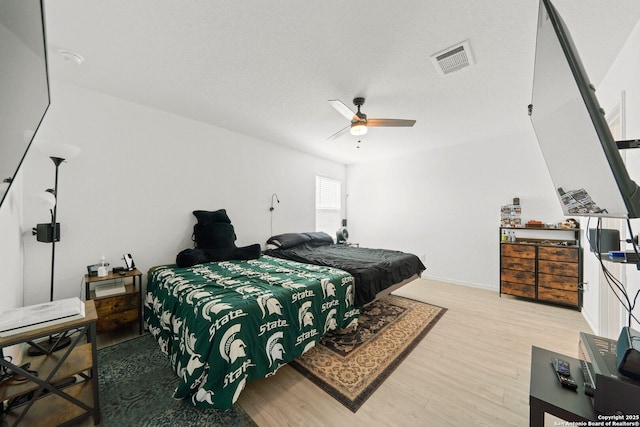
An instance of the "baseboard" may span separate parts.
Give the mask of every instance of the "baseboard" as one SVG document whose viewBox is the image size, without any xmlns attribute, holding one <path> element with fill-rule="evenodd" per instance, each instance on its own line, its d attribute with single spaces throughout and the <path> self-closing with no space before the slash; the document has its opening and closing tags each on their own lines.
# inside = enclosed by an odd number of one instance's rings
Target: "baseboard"
<svg viewBox="0 0 640 427">
<path fill-rule="evenodd" d="M 598 322 L 595 322 L 588 314 L 586 310 L 585 312 L 584 307 L 582 308 L 581 313 L 583 317 L 595 335 L 600 335 L 594 331 L 599 331 L 598 325 Z"/>
<path fill-rule="evenodd" d="M 452 284 L 462 286 L 477 288 L 485 290 L 499 292 L 499 288 L 497 287 L 491 286 L 484 284 L 452 280 L 453 279 L 439 277 L 435 276 L 431 276 L 423 274 L 420 278 Z"/>
</svg>

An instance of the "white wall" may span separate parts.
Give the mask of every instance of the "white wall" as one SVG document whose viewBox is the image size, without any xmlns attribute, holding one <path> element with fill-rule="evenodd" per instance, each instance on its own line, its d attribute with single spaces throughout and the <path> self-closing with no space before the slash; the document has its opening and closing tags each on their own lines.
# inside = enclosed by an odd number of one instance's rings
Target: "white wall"
<svg viewBox="0 0 640 427">
<path fill-rule="evenodd" d="M 564 219 L 539 147 L 533 132 L 424 152 L 414 155 L 372 163 L 347 166 L 347 182 L 350 240 L 369 246 L 390 248 L 408 251 L 425 257 L 426 270 L 424 276 L 456 283 L 499 290 L 499 240 L 500 206 L 512 203 L 513 197 L 520 197 L 524 222 L 533 219 L 556 224 Z"/>
<path fill-rule="evenodd" d="M 638 77 L 640 70 L 640 23 L 638 23 L 605 77 L 598 87 L 597 94 L 601 105 L 606 112 L 611 112 L 617 105 L 622 104 L 624 108 L 624 118 L 626 118 L 624 129 L 626 139 L 640 139 L 640 81 Z M 640 273 L 635 265 L 630 265 L 625 268 L 620 277 L 625 284 L 629 295 L 633 298 L 640 288 Z M 622 154 L 626 159 L 627 169 L 631 178 L 640 184 L 640 148 L 631 150 L 623 150 Z M 625 316 L 617 325 L 596 325 L 604 336 L 607 330 L 618 331 L 621 327 L 626 325 L 627 320 Z M 630 220 L 635 236 L 640 232 L 640 219 Z M 587 303 L 591 306 L 596 306 L 597 302 L 592 299 L 600 296 L 593 294 Z M 640 307 L 634 310 L 636 317 L 640 317 Z M 590 257 L 587 262 L 595 264 L 594 257 Z M 638 329 L 640 324 L 634 321 L 633 328 Z M 612 338 L 617 338 L 612 331 L 608 334 Z M 595 312 L 590 312 L 589 316 L 597 316 Z M 628 232 L 621 238 L 629 238 Z M 627 250 L 632 250 L 631 246 L 627 246 Z M 598 270 L 598 266 L 589 268 Z M 627 232 L 625 224 L 623 231 Z M 612 298 L 614 305 L 616 301 Z"/>
<path fill-rule="evenodd" d="M 427 269 L 424 276 L 461 284 L 476 286 L 497 290 L 499 286 L 498 231 L 500 205 L 509 203 L 513 196 L 520 196 L 523 207 L 523 220 L 536 219 L 545 222 L 558 222 L 564 219 L 534 134 L 531 133 L 438 150 L 377 163 L 354 165 L 347 167 L 347 191 L 349 195 L 349 220 L 350 240 L 370 246 L 393 247 L 425 256 Z M 626 138 L 640 139 L 640 76 L 640 24 L 638 24 L 606 77 L 598 88 L 598 97 L 607 112 L 620 102 L 621 92 L 625 92 L 626 122 Z M 584 261 L 584 280 L 590 283 L 584 295 L 583 314 L 595 332 L 615 339 L 614 333 L 627 319 L 613 319 L 614 326 L 600 305 L 603 296 L 598 286 L 600 267 L 588 250 L 588 244 L 583 233 Z M 632 299 L 640 287 L 640 273 L 634 264 L 625 268 L 621 277 Z M 636 182 L 640 182 L 640 149 L 626 151 L 627 169 Z M 640 220 L 631 220 L 635 235 L 640 232 Z M 610 304 L 617 304 L 614 298 Z M 640 309 L 634 311 L 637 317 Z"/>
<path fill-rule="evenodd" d="M 131 253 L 139 269 L 144 272 L 154 265 L 174 262 L 178 252 L 192 246 L 191 235 L 195 221 L 192 210 L 226 208 L 236 230 L 238 246 L 265 242 L 270 234 L 271 193 L 277 193 L 281 203 L 276 204 L 273 219 L 273 233 L 313 230 L 315 225 L 315 173 L 344 180 L 346 166 L 205 124 L 54 81 L 52 85 L 52 105 L 36 137 L 76 145 L 82 149 L 80 156 L 60 166 L 58 218 L 61 225 L 61 241 L 56 246 L 55 299 L 81 295 L 81 281 L 87 265 L 98 262 L 103 253 L 112 265 L 122 265 L 122 253 Z M 30 197 L 53 186 L 55 168 L 50 160 L 33 148 L 27 157 L 24 167 L 24 229 L 28 230 L 37 223 L 49 221 L 49 214 L 34 204 Z M 51 245 L 39 242 L 25 232 L 25 305 L 47 301 L 50 277 Z"/>
<path fill-rule="evenodd" d="M 0 275 L 1 279 L 0 284 L 0 312 L 9 309 L 23 306 L 23 241 L 21 232 L 22 216 L 22 173 L 18 172 L 0 209 Z"/>
</svg>

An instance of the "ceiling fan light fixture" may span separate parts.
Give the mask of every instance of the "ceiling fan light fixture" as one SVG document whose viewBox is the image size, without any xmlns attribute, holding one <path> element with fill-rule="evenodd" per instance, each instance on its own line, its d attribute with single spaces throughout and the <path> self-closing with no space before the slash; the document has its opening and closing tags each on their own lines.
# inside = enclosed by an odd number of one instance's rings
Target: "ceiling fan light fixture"
<svg viewBox="0 0 640 427">
<path fill-rule="evenodd" d="M 359 136 L 364 135 L 367 133 L 367 127 L 365 122 L 360 121 L 356 121 L 351 124 L 351 126 L 350 133 L 355 136 Z"/>
</svg>

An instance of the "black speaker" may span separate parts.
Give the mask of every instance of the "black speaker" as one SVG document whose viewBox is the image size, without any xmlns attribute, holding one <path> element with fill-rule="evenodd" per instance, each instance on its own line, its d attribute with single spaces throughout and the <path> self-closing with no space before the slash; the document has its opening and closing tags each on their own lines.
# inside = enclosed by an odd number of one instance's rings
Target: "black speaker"
<svg viewBox="0 0 640 427">
<path fill-rule="evenodd" d="M 51 223 L 44 223 L 36 225 L 36 231 L 37 241 L 42 242 L 49 243 L 53 242 L 54 234 L 54 228 Z M 60 223 L 56 223 L 55 232 L 55 242 L 60 242 Z"/>
<path fill-rule="evenodd" d="M 620 373 L 634 379 L 640 379 L 640 332 L 634 330 L 628 327 L 623 327 L 617 342 L 616 349 L 616 358 L 618 370 Z"/>
<path fill-rule="evenodd" d="M 589 232 L 590 252 L 598 252 L 598 244 L 600 253 L 607 253 L 611 251 L 620 251 L 620 234 L 618 230 L 614 229 L 600 229 L 599 242 L 598 241 L 598 229 L 591 229 L 590 227 Z"/>
</svg>

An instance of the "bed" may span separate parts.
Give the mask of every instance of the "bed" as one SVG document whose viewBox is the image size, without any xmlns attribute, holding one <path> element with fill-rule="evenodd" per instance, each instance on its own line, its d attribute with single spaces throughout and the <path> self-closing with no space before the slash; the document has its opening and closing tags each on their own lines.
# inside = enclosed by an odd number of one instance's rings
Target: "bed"
<svg viewBox="0 0 640 427">
<path fill-rule="evenodd" d="M 149 271 L 147 290 L 144 305 L 144 317 L 150 332 L 156 339 L 179 378 L 179 382 L 174 392 L 174 399 L 188 399 L 195 407 L 225 409 L 231 407 L 247 383 L 253 380 L 274 375 L 280 367 L 300 356 L 318 343 L 326 332 L 355 326 L 360 312 L 353 304 L 353 276 L 339 269 L 295 262 L 265 255 L 252 260 L 233 260 L 200 264 L 184 268 L 173 265 L 156 266 Z"/>
<path fill-rule="evenodd" d="M 362 307 L 374 300 L 382 294 L 395 288 L 399 285 L 419 276 L 426 268 L 420 259 L 415 255 L 399 251 L 384 249 L 362 248 L 353 245 L 341 244 L 334 244 L 332 237 L 324 232 L 308 232 L 306 233 L 287 233 L 273 236 L 267 240 L 267 249 L 263 252 L 270 256 L 305 263 L 336 268 L 347 271 L 354 277 L 355 281 L 354 303 L 356 307 Z"/>
</svg>

